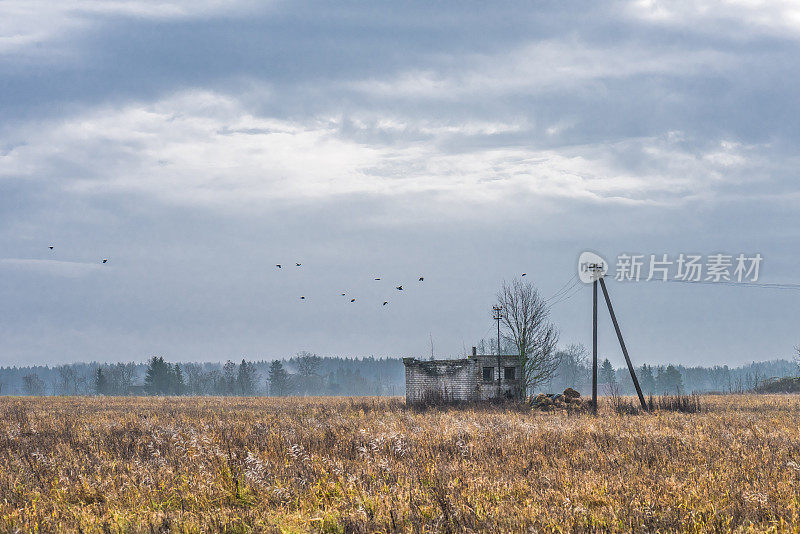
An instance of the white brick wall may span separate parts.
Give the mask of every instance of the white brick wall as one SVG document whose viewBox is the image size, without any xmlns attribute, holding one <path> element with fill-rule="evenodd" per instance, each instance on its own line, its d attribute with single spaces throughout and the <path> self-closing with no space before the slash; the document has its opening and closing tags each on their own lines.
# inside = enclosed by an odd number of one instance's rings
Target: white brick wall
<svg viewBox="0 0 800 534">
<path fill-rule="evenodd" d="M 470 360 L 445 360 L 423 361 L 404 358 L 406 378 L 406 399 L 408 403 L 420 402 L 426 393 L 439 394 L 449 400 L 473 400 L 477 398 L 478 390 L 476 367 L 475 362 Z"/>
<path fill-rule="evenodd" d="M 427 361 L 404 357 L 406 386 L 406 402 L 410 404 L 421 401 L 426 394 L 440 395 L 449 400 L 469 401 L 496 397 L 497 391 L 497 356 L 477 356 L 472 358 L 455 360 L 435 360 Z M 504 367 L 511 366 L 515 367 L 515 377 L 521 377 L 517 356 L 501 356 L 501 378 Z M 510 381 L 501 379 L 501 395 L 515 391 L 519 384 L 518 380 Z M 483 382 L 483 366 L 492 366 L 494 379 L 491 383 Z"/>
</svg>

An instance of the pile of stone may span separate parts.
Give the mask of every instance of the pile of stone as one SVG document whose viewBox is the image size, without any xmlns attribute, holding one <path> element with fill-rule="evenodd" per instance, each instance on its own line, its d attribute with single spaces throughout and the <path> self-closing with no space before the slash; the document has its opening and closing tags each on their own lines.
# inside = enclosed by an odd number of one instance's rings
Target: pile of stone
<svg viewBox="0 0 800 534">
<path fill-rule="evenodd" d="M 563 393 L 554 394 L 550 393 L 547 394 L 543 393 L 531 398 L 530 403 L 533 408 L 539 409 L 544 411 L 548 411 L 556 409 L 574 409 L 586 407 L 591 401 L 582 399 L 580 393 L 572 388 L 566 388 Z"/>
</svg>

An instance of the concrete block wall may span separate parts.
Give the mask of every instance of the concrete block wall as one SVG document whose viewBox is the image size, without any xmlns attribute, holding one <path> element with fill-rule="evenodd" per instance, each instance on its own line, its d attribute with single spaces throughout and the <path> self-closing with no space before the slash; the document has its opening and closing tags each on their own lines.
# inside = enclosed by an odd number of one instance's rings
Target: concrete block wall
<svg viewBox="0 0 800 534">
<path fill-rule="evenodd" d="M 406 386 L 406 402 L 410 404 L 423 400 L 426 395 L 438 395 L 448 400 L 472 401 L 489 399 L 497 397 L 497 356 L 485 355 L 474 355 L 470 358 L 451 360 L 435 360 L 427 361 L 404 357 Z M 514 396 L 520 388 L 522 374 L 517 356 L 503 355 L 501 359 L 501 396 Z M 483 366 L 494 367 L 494 379 L 490 382 L 483 382 Z M 507 380 L 502 377 L 504 367 L 515 367 L 515 380 Z"/>
<path fill-rule="evenodd" d="M 476 361 L 468 359 L 423 361 L 405 357 L 406 399 L 407 404 L 422 401 L 426 394 L 440 395 L 447 400 L 456 400 L 467 401 L 479 399 L 478 388 L 479 384 Z"/>
<path fill-rule="evenodd" d="M 497 397 L 497 355 L 475 355 L 473 358 L 477 363 L 479 383 L 479 399 L 484 400 Z M 521 379 L 522 374 L 518 356 L 514 355 L 501 355 L 500 360 L 500 396 L 514 396 L 521 385 Z M 493 367 L 493 380 L 490 382 L 483 381 L 483 367 Z M 504 367 L 515 367 L 515 380 L 508 380 L 504 378 Z"/>
</svg>

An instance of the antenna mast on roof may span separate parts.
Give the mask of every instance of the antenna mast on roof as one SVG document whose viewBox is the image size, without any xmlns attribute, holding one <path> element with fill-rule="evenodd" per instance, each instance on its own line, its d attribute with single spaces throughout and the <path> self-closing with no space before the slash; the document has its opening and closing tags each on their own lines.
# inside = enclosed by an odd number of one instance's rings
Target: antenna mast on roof
<svg viewBox="0 0 800 534">
<path fill-rule="evenodd" d="M 492 307 L 493 311 L 493 319 L 497 321 L 497 398 L 501 398 L 501 363 L 500 340 L 500 321 L 502 317 L 502 313 L 503 309 L 502 306 L 496 305 Z"/>
</svg>

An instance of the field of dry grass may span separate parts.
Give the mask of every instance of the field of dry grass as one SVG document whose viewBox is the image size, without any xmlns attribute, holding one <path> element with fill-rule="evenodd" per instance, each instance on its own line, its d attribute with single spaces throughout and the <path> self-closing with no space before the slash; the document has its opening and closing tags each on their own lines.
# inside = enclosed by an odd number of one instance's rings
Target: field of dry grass
<svg viewBox="0 0 800 534">
<path fill-rule="evenodd" d="M 0 398 L 0 531 L 81 532 L 226 532 L 527 531 L 669 531 L 800 530 L 800 398 L 791 396 L 703 397 L 704 414 L 661 413 L 633 416 L 572 414 L 493 407 L 412 411 L 398 399 L 43 398 Z"/>
</svg>

